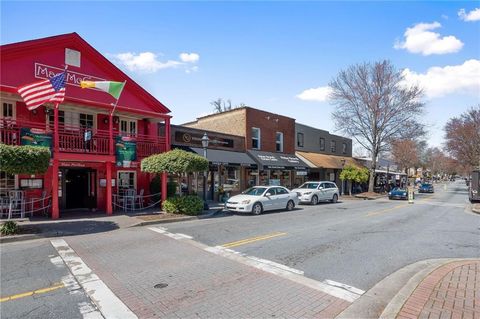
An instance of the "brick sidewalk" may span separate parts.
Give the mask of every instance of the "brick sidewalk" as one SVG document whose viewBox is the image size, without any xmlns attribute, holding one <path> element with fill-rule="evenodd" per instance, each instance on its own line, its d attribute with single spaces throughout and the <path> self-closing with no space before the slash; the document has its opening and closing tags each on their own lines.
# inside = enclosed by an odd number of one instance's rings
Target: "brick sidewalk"
<svg viewBox="0 0 480 319">
<path fill-rule="evenodd" d="M 314 318 L 333 318 L 352 303 L 295 282 L 208 252 L 190 244 L 164 236 L 144 228 L 131 228 L 108 233 L 98 234 L 94 236 L 79 236 L 64 238 L 68 243 L 84 261 L 127 306 L 140 318 Z M 153 288 L 158 284 L 169 284 L 163 288 Z"/>
<path fill-rule="evenodd" d="M 405 303 L 396 318 L 402 319 L 426 318 L 424 319 L 445 318 L 452 319 L 459 318 L 480 318 L 480 261 L 462 261 L 460 262 L 452 262 L 438 268 L 428 275 L 417 287 Z"/>
</svg>

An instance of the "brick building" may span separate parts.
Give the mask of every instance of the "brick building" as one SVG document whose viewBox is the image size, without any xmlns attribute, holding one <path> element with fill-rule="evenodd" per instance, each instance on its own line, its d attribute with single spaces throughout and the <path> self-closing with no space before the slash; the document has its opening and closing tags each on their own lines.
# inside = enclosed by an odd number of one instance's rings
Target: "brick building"
<svg viewBox="0 0 480 319">
<path fill-rule="evenodd" d="M 209 115 L 199 118 L 195 121 L 183 124 L 183 126 L 235 135 L 243 137 L 247 152 L 257 163 L 257 169 L 246 169 L 246 175 L 247 185 L 282 185 L 288 187 L 295 187 L 302 183 L 307 173 L 307 166 L 295 154 L 295 119 L 249 107 L 242 107 L 228 111 Z"/>
</svg>

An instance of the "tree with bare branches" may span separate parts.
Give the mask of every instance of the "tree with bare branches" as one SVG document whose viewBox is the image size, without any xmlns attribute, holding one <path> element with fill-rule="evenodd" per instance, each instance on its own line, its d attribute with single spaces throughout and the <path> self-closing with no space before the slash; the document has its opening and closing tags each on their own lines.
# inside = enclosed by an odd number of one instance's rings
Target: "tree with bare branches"
<svg viewBox="0 0 480 319">
<path fill-rule="evenodd" d="M 418 119 L 424 109 L 424 104 L 421 100 L 422 90 L 417 85 L 407 86 L 401 71 L 397 70 L 388 60 L 372 63 L 366 63 L 354 65 L 340 72 L 337 76 L 329 85 L 333 89 L 329 99 L 338 107 L 331 115 L 338 130 L 352 137 L 369 152 L 372 158 L 370 171 L 369 192 L 373 192 L 375 171 L 378 155 L 382 152 L 387 151 L 392 140 L 413 138 L 414 136 L 423 134 L 424 130 Z"/>
<path fill-rule="evenodd" d="M 391 146 L 391 152 L 392 160 L 399 165 L 399 169 L 400 168 L 407 172 L 409 168 L 414 167 L 419 161 L 418 151 L 417 147 L 418 143 L 412 139 L 399 139 L 392 141 Z"/>
<path fill-rule="evenodd" d="M 480 167 L 480 105 L 472 108 L 458 117 L 454 117 L 448 121 L 445 127 L 446 135 L 446 148 L 451 155 L 456 158 L 460 164 L 466 167 Z"/>
<path fill-rule="evenodd" d="M 214 112 L 216 113 L 220 113 L 232 110 L 233 109 L 246 106 L 243 102 L 238 105 L 233 106 L 231 101 L 230 99 L 226 100 L 222 99 L 223 98 L 219 98 L 215 100 L 210 102 L 210 103 L 214 108 Z"/>
</svg>

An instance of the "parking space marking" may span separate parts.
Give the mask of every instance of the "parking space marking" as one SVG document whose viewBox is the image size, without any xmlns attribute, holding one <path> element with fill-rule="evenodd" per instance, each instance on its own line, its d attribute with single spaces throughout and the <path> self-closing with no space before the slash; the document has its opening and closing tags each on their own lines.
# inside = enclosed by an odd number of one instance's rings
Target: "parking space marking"
<svg viewBox="0 0 480 319">
<path fill-rule="evenodd" d="M 22 298 L 32 296 L 36 294 L 40 294 L 45 293 L 59 289 L 65 287 L 64 283 L 57 283 L 53 285 L 52 286 L 35 290 L 9 296 L 2 298 L 0 298 L 0 302 L 4 302 Z"/>
<path fill-rule="evenodd" d="M 281 236 L 287 235 L 287 233 L 281 232 L 274 232 L 274 233 L 248 238 L 241 240 L 220 245 L 221 246 L 225 248 L 231 248 L 251 243 L 259 241 L 273 238 Z"/>
</svg>

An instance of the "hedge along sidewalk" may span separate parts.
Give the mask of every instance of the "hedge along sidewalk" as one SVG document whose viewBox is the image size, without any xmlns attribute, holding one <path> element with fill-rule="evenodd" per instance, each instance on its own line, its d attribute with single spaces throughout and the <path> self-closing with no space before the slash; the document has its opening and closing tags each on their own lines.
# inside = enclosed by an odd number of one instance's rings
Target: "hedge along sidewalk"
<svg viewBox="0 0 480 319">
<path fill-rule="evenodd" d="M 0 243 L 4 243 L 54 237 L 71 236 L 86 234 L 106 232 L 124 228 L 143 226 L 162 223 L 168 223 L 185 221 L 208 218 L 212 218 L 219 212 L 223 210 L 223 204 L 212 203 L 208 211 L 204 211 L 197 216 L 191 216 L 175 214 L 158 213 L 154 214 L 116 214 L 109 216 L 102 214 L 89 215 L 88 217 L 70 218 L 60 218 L 59 220 L 41 219 L 27 219 L 27 218 L 16 220 L 20 229 L 20 234 L 6 236 L 0 235 Z M 8 220 L 0 220 L 1 223 Z"/>
</svg>

